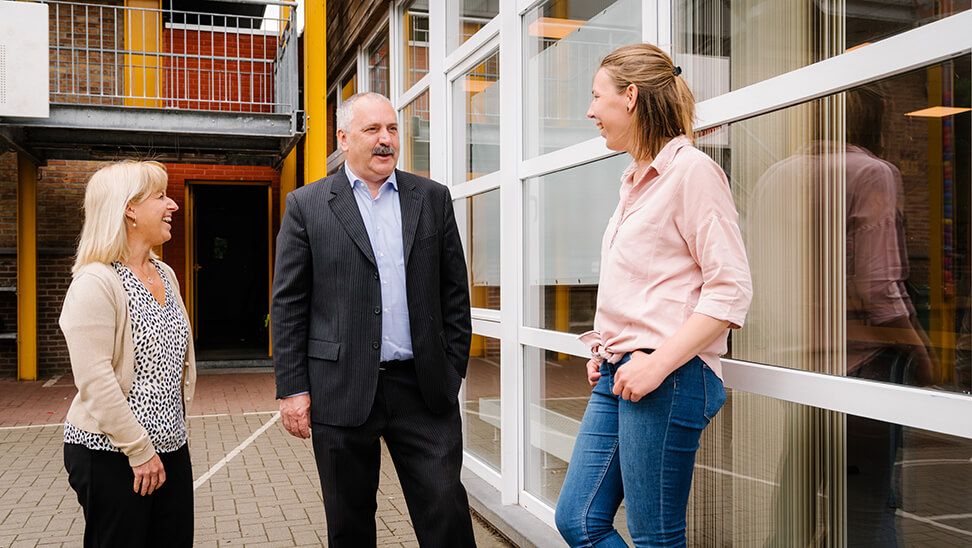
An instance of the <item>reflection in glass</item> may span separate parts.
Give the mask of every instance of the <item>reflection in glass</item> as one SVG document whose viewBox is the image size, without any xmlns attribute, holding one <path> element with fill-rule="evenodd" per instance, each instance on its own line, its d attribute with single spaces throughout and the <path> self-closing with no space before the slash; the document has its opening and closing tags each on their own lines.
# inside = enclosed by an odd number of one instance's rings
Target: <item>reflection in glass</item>
<svg viewBox="0 0 972 548">
<path fill-rule="evenodd" d="M 336 90 L 334 90 L 327 96 L 327 126 L 328 130 L 327 135 L 327 147 L 326 151 L 328 156 L 329 156 L 338 149 L 336 137 L 336 124 L 337 96 Z"/>
<path fill-rule="evenodd" d="M 472 308 L 500 309 L 500 210 L 500 190 L 496 189 L 471 197 L 467 202 L 467 232 L 469 236 L 471 291 L 471 304 Z"/>
<path fill-rule="evenodd" d="M 388 33 L 386 28 L 375 40 L 369 48 L 368 53 L 368 61 L 369 91 L 378 93 L 389 98 L 390 87 L 389 74 L 389 46 Z"/>
<path fill-rule="evenodd" d="M 404 85 L 403 92 L 419 81 L 429 71 L 429 23 L 428 0 L 414 0 L 404 9 L 403 22 L 403 58 L 404 66 L 403 75 Z"/>
<path fill-rule="evenodd" d="M 429 156 L 429 114 L 429 92 L 426 90 L 402 110 L 402 127 L 400 132 L 401 142 L 403 148 L 401 156 L 402 169 L 425 177 L 430 177 Z"/>
<path fill-rule="evenodd" d="M 455 81 L 453 91 L 455 110 L 455 121 L 453 158 L 455 181 L 464 182 L 498 170 L 500 157 L 499 136 L 500 113 L 499 108 L 499 52 L 497 51 Z"/>
<path fill-rule="evenodd" d="M 526 94 L 524 101 L 524 155 L 532 157 L 598 136 L 596 128 L 586 115 L 591 98 L 592 77 L 604 56 L 619 46 L 641 41 L 641 0 L 604 0 L 588 1 L 548 0 L 526 14 L 523 19 L 525 58 L 523 72 Z"/>
<path fill-rule="evenodd" d="M 501 424 L 500 343 L 498 339 L 473 334 L 467 373 L 464 384 L 465 392 L 462 407 L 464 448 L 478 457 L 498 472 L 501 467 Z"/>
<path fill-rule="evenodd" d="M 591 392 L 586 376 L 586 359 L 532 347 L 524 347 L 525 400 L 526 404 L 525 490 L 554 506 L 560 493 L 575 441 Z M 625 512 L 623 504 L 615 518 L 615 527 L 629 543 L 630 538 L 625 521 Z"/>
<path fill-rule="evenodd" d="M 674 59 L 683 69 L 682 77 L 687 80 L 697 101 L 701 101 L 840 54 L 850 49 L 882 39 L 969 9 L 969 2 L 876 2 L 860 0 L 821 0 L 813 2 L 764 2 L 760 0 L 742 0 L 730 2 L 715 2 L 707 0 L 680 0 L 673 6 L 674 32 Z"/>
<path fill-rule="evenodd" d="M 953 60 L 830 97 L 738 123 L 699 139 L 700 146 L 720 161 L 730 175 L 754 277 L 755 294 L 747 325 L 732 336 L 734 358 L 826 373 L 970 392 L 970 282 L 972 278 L 969 233 L 971 219 L 969 185 L 970 115 L 967 110 L 944 116 L 927 116 L 921 111 L 932 106 L 969 107 L 969 56 Z"/>
<path fill-rule="evenodd" d="M 447 0 L 447 52 L 452 52 L 496 16 L 499 12 L 499 0 Z"/>
<path fill-rule="evenodd" d="M 579 334 L 592 329 L 600 267 L 601 240 L 608 221 L 617 206 L 621 174 L 630 161 L 630 155 L 617 155 L 609 158 L 525 181 L 523 203 L 524 268 L 526 277 L 523 315 L 526 326 Z"/>
<path fill-rule="evenodd" d="M 689 546 L 883 546 L 965 545 L 972 534 L 972 526 L 966 517 L 972 510 L 972 463 L 968 462 L 972 440 L 842 414 L 732 390 L 723 409 L 702 435 L 689 507 Z"/>
<path fill-rule="evenodd" d="M 343 102 L 352 96 L 357 93 L 357 76 L 355 68 L 353 66 L 350 72 L 341 83 L 341 101 Z"/>
</svg>

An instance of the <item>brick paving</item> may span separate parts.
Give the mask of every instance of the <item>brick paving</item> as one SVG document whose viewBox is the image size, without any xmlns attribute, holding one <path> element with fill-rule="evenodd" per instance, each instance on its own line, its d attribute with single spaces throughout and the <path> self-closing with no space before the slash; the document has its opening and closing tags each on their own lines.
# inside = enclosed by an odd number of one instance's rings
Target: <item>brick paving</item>
<svg viewBox="0 0 972 548">
<path fill-rule="evenodd" d="M 247 546 L 263 547 L 326 546 L 326 528 L 320 491 L 310 443 L 287 435 L 275 412 L 272 374 L 265 373 L 200 374 L 196 401 L 188 421 L 195 488 L 195 547 Z M 0 381 L 0 547 L 73 547 L 81 545 L 83 518 L 77 500 L 67 483 L 62 461 L 61 424 L 75 392 L 70 376 L 33 382 Z M 379 547 L 418 547 L 392 461 L 383 445 L 376 520 Z M 478 544 L 482 547 L 511 546 L 481 522 L 473 520 Z"/>
</svg>

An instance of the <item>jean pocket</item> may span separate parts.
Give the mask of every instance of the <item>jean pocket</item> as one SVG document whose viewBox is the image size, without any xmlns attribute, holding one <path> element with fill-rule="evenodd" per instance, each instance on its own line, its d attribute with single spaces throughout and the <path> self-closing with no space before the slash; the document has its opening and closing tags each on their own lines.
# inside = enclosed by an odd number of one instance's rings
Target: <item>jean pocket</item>
<svg viewBox="0 0 972 548">
<path fill-rule="evenodd" d="M 707 365 L 703 365 L 703 377 L 705 393 L 704 415 L 708 421 L 711 421 L 717 414 L 726 401 L 727 394 L 722 381 Z"/>
</svg>

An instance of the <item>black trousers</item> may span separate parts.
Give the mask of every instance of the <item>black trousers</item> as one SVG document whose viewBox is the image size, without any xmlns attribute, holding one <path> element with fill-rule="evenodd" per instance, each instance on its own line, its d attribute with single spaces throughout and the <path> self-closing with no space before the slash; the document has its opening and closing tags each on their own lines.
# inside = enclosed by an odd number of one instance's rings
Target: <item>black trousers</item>
<svg viewBox="0 0 972 548">
<path fill-rule="evenodd" d="M 84 548 L 105 547 L 191 547 L 193 542 L 193 497 L 191 463 L 187 444 L 172 453 L 160 453 L 166 476 L 166 482 L 151 495 L 141 496 L 133 491 L 134 474 L 126 456 L 119 452 L 92 450 L 78 444 L 64 444 L 64 458 L 69 483 L 77 494 L 85 519 Z"/>
<path fill-rule="evenodd" d="M 419 545 L 428 548 L 475 547 L 467 496 L 460 480 L 462 453 L 461 422 L 458 405 L 445 414 L 433 414 L 426 406 L 420 394 L 414 369 L 405 367 L 380 372 L 376 397 L 368 419 L 360 427 L 338 427 L 313 423 L 312 438 L 322 487 L 329 546 L 333 548 L 361 548 L 376 545 L 375 515 L 380 463 L 380 438 L 384 438 L 398 475 Z"/>
</svg>

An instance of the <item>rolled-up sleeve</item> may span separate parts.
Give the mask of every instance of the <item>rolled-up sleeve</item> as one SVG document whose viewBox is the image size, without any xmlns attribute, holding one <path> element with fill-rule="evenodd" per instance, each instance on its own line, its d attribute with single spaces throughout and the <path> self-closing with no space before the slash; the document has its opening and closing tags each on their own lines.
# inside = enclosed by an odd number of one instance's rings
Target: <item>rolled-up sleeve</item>
<svg viewBox="0 0 972 548">
<path fill-rule="evenodd" d="M 730 327 L 735 329 L 742 328 L 752 297 L 753 291 L 749 265 L 742 236 L 738 224 L 738 217 L 729 186 L 722 171 L 712 162 L 698 162 L 687 172 L 681 194 L 681 215 L 676 216 L 677 226 L 687 244 L 690 254 L 701 269 L 702 287 L 694 312 L 730 322 Z"/>
</svg>

